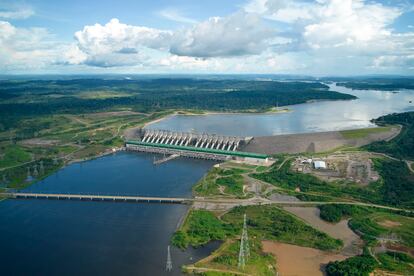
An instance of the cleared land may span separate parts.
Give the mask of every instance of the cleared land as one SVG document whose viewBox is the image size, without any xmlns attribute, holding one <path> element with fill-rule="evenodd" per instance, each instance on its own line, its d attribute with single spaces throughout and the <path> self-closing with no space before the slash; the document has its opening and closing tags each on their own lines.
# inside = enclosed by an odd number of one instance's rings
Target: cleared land
<svg viewBox="0 0 414 276">
<path fill-rule="evenodd" d="M 367 185 L 371 182 L 379 180 L 379 175 L 375 170 L 371 158 L 379 157 L 369 152 L 345 152 L 338 154 L 332 154 L 312 159 L 312 155 L 297 157 L 293 163 L 293 167 L 296 171 L 306 173 L 312 174 L 325 181 L 333 181 L 344 180 L 354 182 L 363 185 Z M 312 164 L 307 161 L 310 160 L 316 161 L 319 160 L 324 161 L 327 167 L 323 169 L 315 169 Z"/>
</svg>

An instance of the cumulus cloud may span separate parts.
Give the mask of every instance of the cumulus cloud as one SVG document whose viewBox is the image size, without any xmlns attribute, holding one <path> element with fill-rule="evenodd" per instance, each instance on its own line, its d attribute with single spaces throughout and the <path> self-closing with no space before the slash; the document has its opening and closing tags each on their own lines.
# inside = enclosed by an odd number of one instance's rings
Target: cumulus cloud
<svg viewBox="0 0 414 276">
<path fill-rule="evenodd" d="M 140 51 L 144 48 L 160 50 L 167 49 L 172 35 L 170 31 L 166 31 L 140 26 L 134 26 L 120 23 L 118 19 L 112 19 L 106 25 L 97 24 L 90 26 L 85 26 L 82 30 L 75 33 L 75 38 L 77 42 L 77 49 L 72 50 L 72 55 L 79 55 L 71 60 L 89 65 L 101 67 L 122 66 L 127 66 L 135 63 L 139 63 L 141 59 Z"/>
<path fill-rule="evenodd" d="M 391 30 L 387 28 L 395 19 L 401 15 L 401 11 L 396 8 L 386 7 L 380 4 L 367 4 L 360 0 L 331 0 L 326 2 L 315 10 L 315 14 L 317 22 L 306 25 L 303 35 L 308 44 L 314 48 L 338 47 L 343 46 L 360 46 L 357 44 L 364 44 L 381 39 L 391 34 Z"/>
<path fill-rule="evenodd" d="M 308 46 L 314 49 L 337 47 L 345 46 L 350 47 L 354 46 L 359 47 L 363 44 L 383 38 L 391 34 L 389 27 L 395 19 L 403 13 L 400 8 L 385 6 L 379 3 L 368 2 L 361 0 L 320 0 L 313 2 L 278 0 L 252 0 L 245 8 L 273 20 L 291 24 L 298 39 L 302 39 Z"/>
<path fill-rule="evenodd" d="M 391 60 L 395 59 L 394 65 L 403 58 L 377 58 L 388 56 L 405 56 L 413 54 L 413 33 L 397 33 L 392 27 L 395 20 L 410 9 L 404 11 L 404 6 L 398 5 L 391 7 L 374 1 L 354 0 L 328 0 L 306 1 L 295 0 L 291 1 L 283 0 L 253 0 L 244 5 L 244 10 L 260 15 L 265 18 L 287 26 L 285 33 L 279 33 L 290 39 L 290 43 L 277 44 L 272 48 L 279 52 L 301 52 L 305 55 L 312 54 L 314 63 L 322 64 L 321 60 L 332 63 L 355 59 L 355 66 L 360 66 L 359 70 L 363 69 L 362 60 L 367 68 L 371 66 L 374 59 L 378 60 L 373 63 L 378 65 L 383 59 Z"/>
<path fill-rule="evenodd" d="M 242 12 L 239 12 L 226 17 L 213 17 L 203 22 L 196 24 L 192 28 L 176 31 L 173 36 L 170 52 L 177 55 L 199 57 L 220 57 L 239 56 L 253 54 L 258 54 L 266 48 L 265 41 L 273 35 L 274 31 L 263 24 L 261 18 L 256 15 Z"/>
<path fill-rule="evenodd" d="M 77 44 L 76 48 L 72 48 L 69 54 L 70 58 L 69 63 L 73 64 L 77 62 L 93 66 L 103 67 L 120 66 L 128 66 L 141 63 L 143 59 L 142 52 L 150 49 L 166 53 L 170 52 L 173 56 L 182 56 L 206 58 L 240 56 L 252 54 L 258 54 L 267 47 L 265 41 L 272 36 L 273 31 L 264 25 L 258 16 L 241 12 L 225 17 L 215 17 L 194 25 L 189 28 L 182 28 L 174 32 L 138 26 L 133 26 L 121 23 L 118 19 L 113 19 L 104 25 L 97 24 L 90 26 L 85 26 L 84 29 L 75 33 Z"/>
<path fill-rule="evenodd" d="M 53 40 L 53 36 L 44 28 L 18 28 L 6 21 L 0 21 L 0 63 L 1 65 L 0 70 L 6 71 L 9 70 L 15 70 L 44 67 L 53 63 L 60 57 L 62 51 L 66 51 L 65 45 L 59 43 Z"/>
<path fill-rule="evenodd" d="M 359 0 L 319 0 L 314 2 L 294 0 L 252 0 L 242 10 L 224 17 L 213 17 L 201 22 L 196 22 L 183 16 L 175 10 L 168 9 L 161 11 L 160 15 L 171 20 L 192 24 L 190 27 L 183 27 L 174 31 L 168 31 L 124 24 L 115 18 L 104 25 L 97 24 L 86 27 L 74 35 L 78 45 L 70 50 L 68 64 L 83 64 L 99 67 L 130 66 L 148 64 L 150 59 L 160 66 L 191 68 L 219 68 L 219 59 L 233 58 L 255 56 L 265 60 L 259 61 L 270 70 L 278 70 L 284 68 L 308 69 L 310 64 L 306 65 L 288 59 L 293 57 L 283 53 L 298 52 L 306 56 L 313 55 L 315 64 L 321 64 L 325 57 L 333 65 L 336 59 L 341 62 L 348 57 L 362 58 L 358 62 L 366 61 L 366 66 L 371 66 L 376 58 L 398 52 L 397 57 L 413 50 L 406 35 L 396 34 L 389 26 L 404 12 L 400 8 L 384 6 L 378 3 Z M 265 23 L 266 19 L 288 25 L 284 30 L 277 30 L 274 25 Z M 239 67 L 250 62 L 239 62 L 234 65 Z"/>
</svg>

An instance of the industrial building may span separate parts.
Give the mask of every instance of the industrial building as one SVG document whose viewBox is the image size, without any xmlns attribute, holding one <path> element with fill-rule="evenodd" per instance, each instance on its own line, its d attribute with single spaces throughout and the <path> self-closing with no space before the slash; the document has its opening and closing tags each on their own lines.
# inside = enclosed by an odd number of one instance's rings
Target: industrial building
<svg viewBox="0 0 414 276">
<path fill-rule="evenodd" d="M 315 169 L 326 169 L 327 167 L 326 163 L 325 161 L 317 160 L 318 161 L 313 161 L 313 165 Z"/>
</svg>

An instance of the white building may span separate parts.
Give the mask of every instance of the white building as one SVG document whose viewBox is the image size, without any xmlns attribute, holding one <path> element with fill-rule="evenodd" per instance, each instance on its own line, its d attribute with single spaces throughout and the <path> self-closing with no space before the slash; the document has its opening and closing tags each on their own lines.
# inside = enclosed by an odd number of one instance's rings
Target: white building
<svg viewBox="0 0 414 276">
<path fill-rule="evenodd" d="M 313 164 L 314 168 L 317 169 L 325 169 L 327 168 L 326 163 L 325 161 L 314 161 Z"/>
</svg>

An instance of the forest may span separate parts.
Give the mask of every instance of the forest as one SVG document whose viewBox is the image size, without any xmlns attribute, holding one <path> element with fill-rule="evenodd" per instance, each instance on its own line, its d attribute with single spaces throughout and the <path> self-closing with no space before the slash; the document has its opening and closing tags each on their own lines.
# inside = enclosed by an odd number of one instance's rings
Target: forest
<svg viewBox="0 0 414 276">
<path fill-rule="evenodd" d="M 302 103 L 312 100 L 339 100 L 356 99 L 351 95 L 329 91 L 329 87 L 319 82 L 304 82 L 294 81 L 290 82 L 274 81 L 243 80 L 233 79 L 225 80 L 221 79 L 217 80 L 186 78 L 163 78 L 161 79 L 119 79 L 84 79 L 62 80 L 8 80 L 0 81 L 0 129 L 5 130 L 15 125 L 21 118 L 39 115 L 66 114 L 78 114 L 126 108 L 141 112 L 151 112 L 169 109 L 193 109 L 219 111 L 233 111 L 256 112 L 265 111 L 273 107 Z"/>
<path fill-rule="evenodd" d="M 331 78 L 330 81 L 336 81 L 338 86 L 343 86 L 351 89 L 360 90 L 374 90 L 389 91 L 393 91 L 407 89 L 414 89 L 414 78 L 410 77 L 397 77 L 393 78 L 379 77 L 373 77 L 369 78 L 366 77 L 362 78 Z"/>
<path fill-rule="evenodd" d="M 383 125 L 398 124 L 403 126 L 400 134 L 395 138 L 390 141 L 385 141 L 375 142 L 364 147 L 366 150 L 384 153 L 400 159 L 414 159 L 414 112 L 405 112 L 407 113 L 392 114 L 380 117 L 372 121 L 378 125 Z"/>
</svg>

